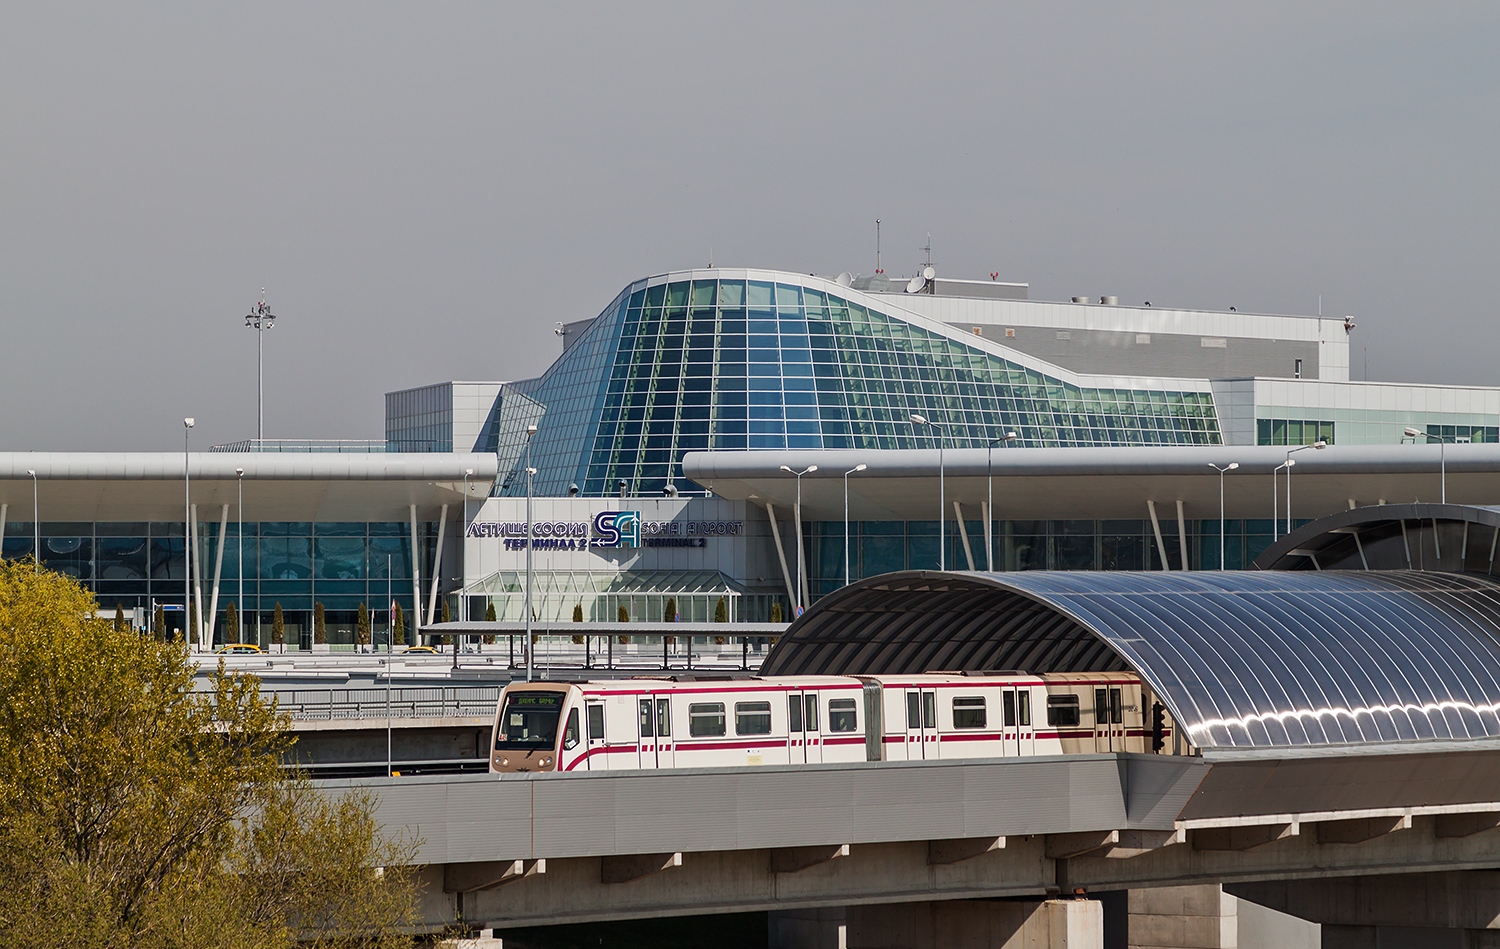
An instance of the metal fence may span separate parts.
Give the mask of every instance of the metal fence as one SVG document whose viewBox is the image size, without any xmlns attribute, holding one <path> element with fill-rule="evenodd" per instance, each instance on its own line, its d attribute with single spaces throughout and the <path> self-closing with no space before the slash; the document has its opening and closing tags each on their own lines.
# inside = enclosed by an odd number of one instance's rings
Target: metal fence
<svg viewBox="0 0 1500 949">
<path fill-rule="evenodd" d="M 296 720 L 340 720 L 385 718 L 387 714 L 399 718 L 492 717 L 495 713 L 501 688 L 497 686 L 456 686 L 452 687 L 394 687 L 389 690 L 382 688 L 337 688 L 275 691 L 279 708 Z"/>
</svg>

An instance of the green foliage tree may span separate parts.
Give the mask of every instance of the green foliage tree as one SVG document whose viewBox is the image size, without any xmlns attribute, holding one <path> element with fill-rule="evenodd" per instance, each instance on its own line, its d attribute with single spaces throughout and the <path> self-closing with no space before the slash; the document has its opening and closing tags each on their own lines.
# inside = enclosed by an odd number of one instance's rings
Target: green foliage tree
<svg viewBox="0 0 1500 949">
<path fill-rule="evenodd" d="M 366 604 L 363 601 L 359 603 L 356 630 L 356 641 L 361 650 L 371 642 L 372 634 L 371 614 Z"/>
<path fill-rule="evenodd" d="M 327 643 L 326 618 L 326 611 L 323 603 L 319 601 L 314 604 L 314 637 L 313 642 L 318 645 Z"/>
<path fill-rule="evenodd" d="M 126 630 L 126 622 L 123 611 L 123 607 L 121 603 L 117 602 L 112 627 L 114 631 L 119 632 Z"/>
<path fill-rule="evenodd" d="M 623 623 L 629 622 L 630 617 L 627 607 L 623 605 L 619 605 L 617 612 L 617 621 Z"/>
<path fill-rule="evenodd" d="M 406 642 L 404 612 L 399 602 L 395 602 L 392 624 L 392 631 L 393 643 L 396 645 L 404 645 Z"/>
<path fill-rule="evenodd" d="M 485 620 L 488 622 L 497 622 L 497 615 L 494 603 L 495 602 L 491 601 L 486 605 Z"/>
<path fill-rule="evenodd" d="M 283 610 L 278 600 L 274 605 L 272 624 L 272 642 L 279 647 L 284 645 L 285 641 L 285 622 Z"/>
<path fill-rule="evenodd" d="M 722 596 L 719 597 L 715 608 L 714 619 L 714 623 L 724 623 L 728 621 L 726 599 Z"/>
<path fill-rule="evenodd" d="M 242 641 L 238 611 L 232 600 L 226 608 L 224 617 L 223 632 L 225 643 L 236 643 Z"/>
<path fill-rule="evenodd" d="M 165 611 L 163 605 L 158 604 L 154 612 L 153 621 L 153 637 L 159 641 L 165 641 L 166 637 Z"/>
<path fill-rule="evenodd" d="M 583 609 L 581 603 L 575 605 L 572 616 L 572 621 L 580 623 L 584 621 Z"/>
<path fill-rule="evenodd" d="M 663 613 L 663 622 L 675 622 L 677 619 L 677 613 L 675 597 L 669 597 L 666 603 Z"/>
<path fill-rule="evenodd" d="M 772 603 L 770 618 L 770 622 L 775 623 L 779 623 L 783 622 L 783 614 L 781 604 L 779 599 Z"/>
<path fill-rule="evenodd" d="M 333 797 L 284 771 L 280 763 L 290 741 L 290 722 L 261 692 L 253 676 L 215 671 L 208 691 L 194 691 L 194 668 L 186 647 L 136 635 L 95 617 L 96 602 L 82 585 L 56 572 L 33 573 L 30 565 L 0 564 L 0 762 L 0 948 L 205 949 L 289 949 L 297 945 L 382 947 L 411 946 L 408 928 L 415 916 L 411 845 L 379 836 L 368 796 Z"/>
<path fill-rule="evenodd" d="M 448 599 L 444 598 L 442 602 L 441 611 L 441 622 L 446 623 L 451 621 L 450 605 Z"/>
</svg>

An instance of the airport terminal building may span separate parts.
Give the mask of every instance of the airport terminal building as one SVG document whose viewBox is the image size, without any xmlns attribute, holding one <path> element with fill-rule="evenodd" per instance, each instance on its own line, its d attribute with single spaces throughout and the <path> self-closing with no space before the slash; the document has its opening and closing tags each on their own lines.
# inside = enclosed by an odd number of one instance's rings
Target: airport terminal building
<svg viewBox="0 0 1500 949">
<path fill-rule="evenodd" d="M 1500 503 L 1500 389 L 1349 380 L 1352 323 L 1335 319 L 1121 305 L 1109 296 L 1033 302 L 1024 283 L 713 269 L 662 274 L 630 284 L 594 318 L 562 322 L 563 353 L 540 378 L 516 381 L 455 381 L 387 394 L 384 442 L 247 442 L 189 456 L 164 454 L 0 453 L 0 529 L 6 558 L 31 554 L 90 583 L 106 609 L 193 608 L 218 623 L 231 597 L 264 637 L 279 603 L 293 644 L 310 644 L 313 607 L 322 603 L 333 642 L 348 639 L 359 604 L 382 610 L 393 598 L 421 626 L 494 608 L 500 618 L 521 619 L 526 557 L 526 450 L 530 439 L 533 504 L 533 608 L 539 620 L 658 621 L 670 607 L 686 619 L 768 622 L 857 578 L 900 569 L 1205 569 L 1246 565 L 1284 529 L 1289 499 L 1298 522 L 1352 506 L 1418 500 Z M 1225 529 L 1220 529 L 1220 465 L 1240 465 L 1223 476 Z"/>
</svg>

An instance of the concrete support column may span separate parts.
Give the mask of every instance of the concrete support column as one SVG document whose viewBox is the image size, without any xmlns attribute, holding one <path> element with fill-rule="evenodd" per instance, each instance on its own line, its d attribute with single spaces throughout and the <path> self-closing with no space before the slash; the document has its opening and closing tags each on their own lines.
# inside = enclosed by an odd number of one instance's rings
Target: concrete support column
<svg viewBox="0 0 1500 949">
<path fill-rule="evenodd" d="M 944 949 L 961 946 L 986 947 L 990 949 L 1101 949 L 1104 945 L 1104 917 L 1101 903 L 1091 900 L 1020 901 L 1016 900 L 952 900 L 848 907 L 846 911 L 847 949 Z"/>
<path fill-rule="evenodd" d="M 847 949 L 846 910 L 842 907 L 825 907 L 808 909 L 773 911 L 767 913 L 768 937 L 768 949 Z"/>
<path fill-rule="evenodd" d="M 1217 884 L 1130 890 L 1128 899 L 1129 925 L 1128 946 L 1132 949 L 1239 949 L 1237 907 L 1236 898 L 1223 893 Z"/>
</svg>

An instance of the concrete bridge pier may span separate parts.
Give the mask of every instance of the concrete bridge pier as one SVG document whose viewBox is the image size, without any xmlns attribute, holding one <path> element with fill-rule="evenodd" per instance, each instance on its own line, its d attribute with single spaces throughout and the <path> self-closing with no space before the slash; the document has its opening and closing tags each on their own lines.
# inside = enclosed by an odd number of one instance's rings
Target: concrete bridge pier
<svg viewBox="0 0 1500 949">
<path fill-rule="evenodd" d="M 1099 901 L 1083 899 L 1033 901 L 972 899 L 851 906 L 843 909 L 826 909 L 770 913 L 769 925 L 772 949 L 948 949 L 962 946 L 989 949 L 1104 949 L 1104 912 Z"/>
</svg>

